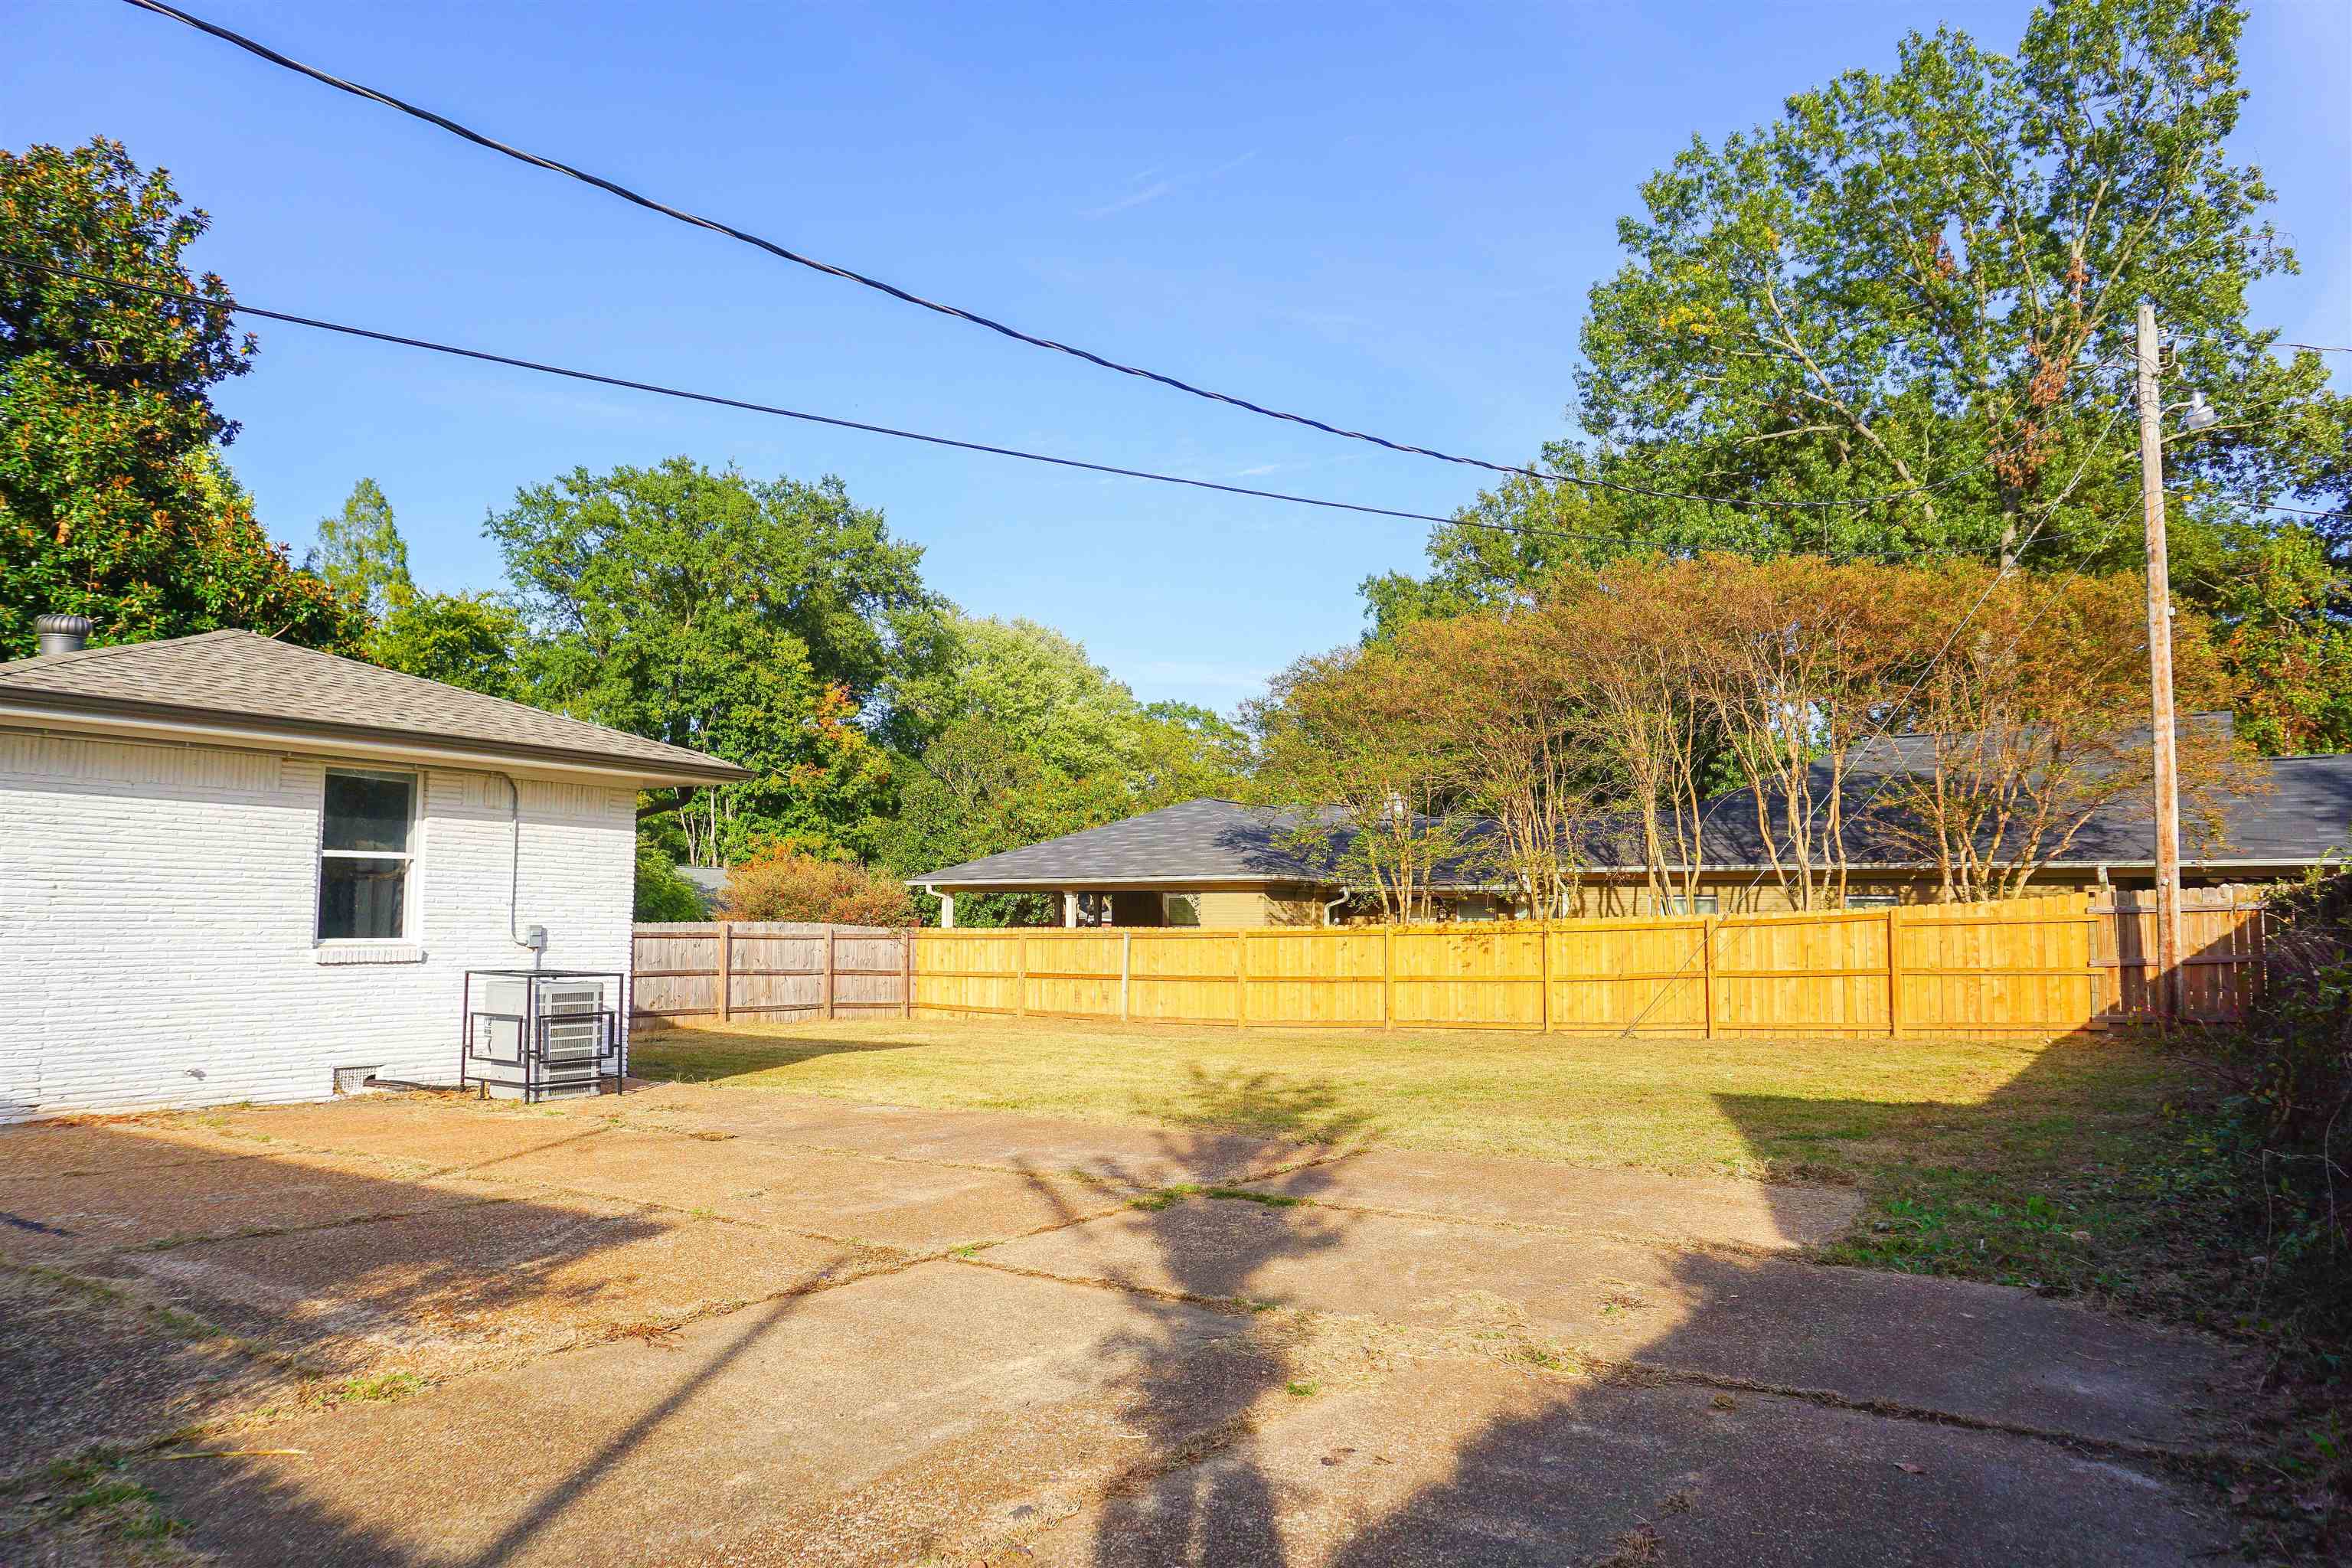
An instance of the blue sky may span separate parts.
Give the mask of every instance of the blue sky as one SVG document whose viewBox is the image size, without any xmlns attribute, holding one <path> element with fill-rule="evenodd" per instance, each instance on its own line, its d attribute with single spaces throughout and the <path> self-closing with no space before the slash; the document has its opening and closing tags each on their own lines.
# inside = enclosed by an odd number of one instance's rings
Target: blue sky
<svg viewBox="0 0 2352 1568">
<path fill-rule="evenodd" d="M 1564 428 L 1585 289 L 1617 266 L 1612 227 L 1643 177 L 1687 142 L 1769 119 L 1786 94 L 1853 67 L 1886 68 L 1902 30 L 1948 20 L 1997 47 L 2013 46 L 2029 7 L 2012 4 L 984 6 L 430 3 L 360 6 L 198 0 L 196 10 L 303 58 L 794 247 L 1077 343 L 1276 405 L 1436 447 L 1519 461 Z M 700 234 L 299 79 L 114 0 L 5 0 L 10 47 L 0 54 L 0 145 L 116 136 L 215 219 L 195 256 L 252 303 L 879 423 L 1417 511 L 1449 512 L 1476 489 L 1466 471 L 1291 429 L 1029 349 Z M 229 455 L 271 531 L 298 547 L 362 474 L 383 484 L 428 587 L 495 587 L 499 573 L 480 521 L 526 482 L 677 453 L 762 474 L 836 475 L 926 551 L 929 579 L 971 612 L 1036 618 L 1073 634 L 1139 693 L 1231 707 L 1291 658 L 1358 634 L 1363 575 L 1420 563 L 1423 527 L 1052 470 L 599 389 L 262 323 L 258 366 L 221 397 L 246 430 Z M 2247 30 L 2240 155 L 2270 174 L 2303 274 L 2265 283 L 2256 310 L 2294 337 L 2344 342 L 2352 332 L 2352 10 L 2333 0 L 2264 0 Z"/>
</svg>

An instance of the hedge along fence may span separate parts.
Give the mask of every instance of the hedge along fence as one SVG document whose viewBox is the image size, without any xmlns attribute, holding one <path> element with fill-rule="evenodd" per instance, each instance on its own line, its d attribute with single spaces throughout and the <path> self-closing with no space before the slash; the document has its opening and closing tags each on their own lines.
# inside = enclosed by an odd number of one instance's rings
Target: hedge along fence
<svg viewBox="0 0 2352 1568">
<path fill-rule="evenodd" d="M 1230 1026 L 1477 1028 L 1601 1034 L 1896 1036 L 1916 1033 L 2056 1033 L 2101 1026 L 2111 972 L 2095 963 L 2095 914 L 2086 895 L 2065 895 L 1993 904 L 1919 906 L 1823 913 L 1319 929 L 919 930 L 913 943 L 912 1008 L 915 1013 L 1051 1016 Z"/>
</svg>

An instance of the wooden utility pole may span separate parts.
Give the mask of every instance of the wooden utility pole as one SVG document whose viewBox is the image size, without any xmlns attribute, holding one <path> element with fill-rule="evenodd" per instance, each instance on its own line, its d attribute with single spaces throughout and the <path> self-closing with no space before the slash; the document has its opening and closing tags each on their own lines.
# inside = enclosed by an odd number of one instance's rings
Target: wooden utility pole
<svg viewBox="0 0 2352 1568">
<path fill-rule="evenodd" d="M 2170 617 L 2161 442 L 2162 415 L 2157 326 L 2152 305 L 2143 302 L 2137 311 L 2137 390 L 2145 522 L 2148 632 L 2151 681 L 2158 945 L 2158 1012 L 2168 1025 L 2180 1015 L 2181 941 L 2178 756 L 2171 664 Z"/>
</svg>

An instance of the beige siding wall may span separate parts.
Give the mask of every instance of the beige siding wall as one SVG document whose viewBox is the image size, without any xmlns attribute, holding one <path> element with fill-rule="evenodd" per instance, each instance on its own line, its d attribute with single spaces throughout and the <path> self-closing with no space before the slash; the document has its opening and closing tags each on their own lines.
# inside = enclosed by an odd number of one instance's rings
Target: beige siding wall
<svg viewBox="0 0 2352 1568">
<path fill-rule="evenodd" d="M 1321 903 L 1307 897 L 1277 896 L 1256 890 L 1216 890 L 1199 894 L 1202 926 L 1214 928 L 1320 925 L 1323 920 Z"/>
</svg>

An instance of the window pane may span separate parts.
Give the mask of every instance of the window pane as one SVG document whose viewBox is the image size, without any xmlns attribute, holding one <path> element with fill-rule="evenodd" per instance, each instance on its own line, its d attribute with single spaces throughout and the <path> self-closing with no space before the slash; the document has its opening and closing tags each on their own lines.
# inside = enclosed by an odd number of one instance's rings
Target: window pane
<svg viewBox="0 0 2352 1568">
<path fill-rule="evenodd" d="M 1165 918 L 1169 926 L 1198 927 L 1201 923 L 1200 912 L 1196 895 L 1185 894 L 1165 894 Z"/>
<path fill-rule="evenodd" d="M 404 889 L 407 868 L 405 861 L 333 857 L 322 858 L 318 936 L 322 940 L 354 939 L 397 939 L 404 935 Z"/>
<path fill-rule="evenodd" d="M 323 847 L 330 849 L 406 853 L 408 847 L 412 794 L 415 783 L 412 777 L 331 773 L 326 775 Z"/>
</svg>

